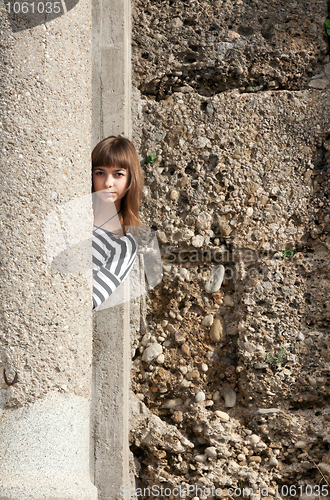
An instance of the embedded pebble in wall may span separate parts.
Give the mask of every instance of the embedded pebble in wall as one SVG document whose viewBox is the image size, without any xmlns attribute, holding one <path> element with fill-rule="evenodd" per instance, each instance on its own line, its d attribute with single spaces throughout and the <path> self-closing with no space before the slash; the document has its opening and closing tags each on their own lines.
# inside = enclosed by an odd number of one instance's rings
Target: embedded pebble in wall
<svg viewBox="0 0 330 500">
<path fill-rule="evenodd" d="M 251 443 L 251 444 L 255 445 L 259 443 L 260 441 L 260 437 L 254 434 L 253 433 L 250 437 L 249 435 L 249 440 Z"/>
<path fill-rule="evenodd" d="M 326 89 L 329 85 L 329 81 L 326 77 L 324 78 L 317 79 L 313 79 L 309 82 L 308 86 L 312 88 L 322 90 Z"/>
<path fill-rule="evenodd" d="M 217 457 L 217 451 L 215 447 L 213 446 L 212 446 L 205 449 L 205 455 L 210 458 L 212 458 L 212 459 Z"/>
<path fill-rule="evenodd" d="M 300 441 L 298 441 L 294 444 L 295 448 L 299 448 L 303 449 L 307 447 L 307 442 L 302 440 Z"/>
<path fill-rule="evenodd" d="M 274 413 L 283 412 L 283 410 L 276 408 L 270 408 L 268 409 L 261 409 L 257 410 L 256 414 L 270 414 Z"/>
<path fill-rule="evenodd" d="M 309 382 L 313 387 L 317 387 L 318 383 L 316 379 L 316 378 L 308 376 L 307 378 Z"/>
<path fill-rule="evenodd" d="M 172 324 L 168 324 L 167 327 L 167 332 L 170 333 L 175 333 L 177 331 L 175 326 Z"/>
<path fill-rule="evenodd" d="M 151 334 L 150 333 L 146 333 L 143 337 L 141 341 L 141 343 L 143 346 L 147 346 L 150 340 L 151 336 Z"/>
<path fill-rule="evenodd" d="M 187 357 L 190 353 L 190 349 L 188 344 L 185 343 L 181 345 L 181 349 L 185 355 L 186 353 Z"/>
<path fill-rule="evenodd" d="M 149 362 L 156 358 L 162 353 L 163 349 L 161 345 L 157 343 L 151 345 L 145 349 L 142 356 L 142 360 L 146 362 Z"/>
<path fill-rule="evenodd" d="M 225 422 L 229 422 L 230 418 L 230 416 L 226 413 L 219 410 L 217 410 L 214 412 L 216 416 L 221 420 L 219 421 Z M 214 400 L 214 395 L 213 398 Z"/>
<path fill-rule="evenodd" d="M 196 227 L 201 230 L 203 230 L 208 229 L 211 225 L 212 220 L 212 216 L 208 213 L 206 212 L 202 212 L 197 216 L 196 223 Z"/>
<path fill-rule="evenodd" d="M 195 142 L 196 148 L 198 148 L 198 149 L 207 147 L 211 148 L 212 145 L 211 144 L 210 140 L 206 137 L 198 137 L 196 141 Z"/>
<path fill-rule="evenodd" d="M 180 234 L 181 234 L 181 240 L 183 241 L 187 241 L 191 239 L 194 235 L 194 232 L 191 230 L 187 228 L 183 228 Z"/>
<path fill-rule="evenodd" d="M 223 318 L 215 318 L 210 331 L 210 339 L 214 342 L 219 343 L 224 337 L 224 322 Z"/>
<path fill-rule="evenodd" d="M 218 360 L 219 356 L 215 349 L 211 350 L 206 353 L 206 358 L 211 362 L 216 362 L 214 361 Z"/>
<path fill-rule="evenodd" d="M 175 190 L 172 190 L 170 196 L 170 197 L 172 201 L 176 200 L 179 196 L 179 192 Z"/>
<path fill-rule="evenodd" d="M 157 363 L 159 364 L 163 364 L 165 359 L 165 358 L 164 354 L 160 354 L 156 359 Z"/>
<path fill-rule="evenodd" d="M 177 423 L 181 423 L 183 420 L 183 415 L 181 411 L 179 411 L 175 412 L 172 416 L 172 418 L 173 422 Z"/>
<path fill-rule="evenodd" d="M 183 378 L 183 380 L 179 383 L 179 387 L 186 388 L 191 386 L 191 382 L 189 381 L 185 378 Z"/>
<path fill-rule="evenodd" d="M 186 379 L 191 381 L 192 380 L 198 380 L 200 379 L 200 375 L 198 371 L 199 370 L 195 370 L 191 372 L 187 372 L 186 377 Z"/>
<path fill-rule="evenodd" d="M 182 405 L 183 404 L 183 400 L 179 398 L 175 399 L 171 399 L 167 400 L 163 403 L 162 408 L 167 409 L 171 409 Z"/>
<path fill-rule="evenodd" d="M 255 369 L 264 369 L 268 367 L 268 364 L 266 363 L 255 363 L 254 366 Z"/>
<path fill-rule="evenodd" d="M 318 467 L 321 471 L 322 472 L 328 475 L 329 477 L 330 473 L 330 465 L 327 463 L 320 463 L 319 462 Z"/>
<path fill-rule="evenodd" d="M 179 329 L 175 334 L 175 339 L 176 343 L 181 344 L 183 344 L 186 340 L 186 336 L 183 329 Z"/>
<path fill-rule="evenodd" d="M 220 399 L 220 393 L 219 391 L 215 391 L 213 394 L 213 400 L 215 401 L 219 401 Z"/>
<path fill-rule="evenodd" d="M 168 243 L 168 239 L 165 232 L 163 231 L 157 231 L 157 238 L 161 241 L 159 242 L 166 244 L 164 243 Z M 164 267 L 165 269 L 165 266 Z"/>
<path fill-rule="evenodd" d="M 224 296 L 223 300 L 223 304 L 229 307 L 233 307 L 235 304 L 231 296 L 227 295 L 225 296 Z"/>
<path fill-rule="evenodd" d="M 195 235 L 192 239 L 191 241 L 193 246 L 196 248 L 199 248 L 203 246 L 204 241 L 204 237 L 201 235 Z"/>
<path fill-rule="evenodd" d="M 212 326 L 214 320 L 214 316 L 211 314 L 206 316 L 205 316 L 202 321 L 202 325 L 207 327 Z"/>
<path fill-rule="evenodd" d="M 204 392 L 202 391 L 201 391 L 196 394 L 195 399 L 196 403 L 204 402 L 206 397 Z"/>
<path fill-rule="evenodd" d="M 223 265 L 221 265 L 212 269 L 209 279 L 205 285 L 205 291 L 208 293 L 213 293 L 217 292 L 220 288 L 222 284 L 224 277 L 225 273 L 225 269 Z"/>
<path fill-rule="evenodd" d="M 244 332 L 246 328 L 245 324 L 243 322 L 239 322 L 238 327 L 238 332 Z"/>
<path fill-rule="evenodd" d="M 324 71 L 327 77 L 330 78 L 330 63 L 327 63 L 324 68 Z"/>
<path fill-rule="evenodd" d="M 230 385 L 226 383 L 225 385 L 224 383 L 224 392 L 225 406 L 229 408 L 232 407 L 234 407 L 236 404 L 236 400 L 237 396 L 236 392 L 232 389 Z"/>
</svg>

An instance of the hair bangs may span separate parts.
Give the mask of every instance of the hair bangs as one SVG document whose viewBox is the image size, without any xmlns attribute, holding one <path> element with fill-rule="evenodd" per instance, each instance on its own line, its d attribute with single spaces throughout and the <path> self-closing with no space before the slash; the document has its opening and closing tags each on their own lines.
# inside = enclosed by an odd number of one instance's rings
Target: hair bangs
<svg viewBox="0 0 330 500">
<path fill-rule="evenodd" d="M 106 139 L 100 143 L 93 151 L 92 158 L 92 169 L 103 166 L 107 166 L 111 167 L 114 166 L 130 171 L 130 155 L 128 154 L 127 147 L 121 137 L 112 137 Z"/>
</svg>

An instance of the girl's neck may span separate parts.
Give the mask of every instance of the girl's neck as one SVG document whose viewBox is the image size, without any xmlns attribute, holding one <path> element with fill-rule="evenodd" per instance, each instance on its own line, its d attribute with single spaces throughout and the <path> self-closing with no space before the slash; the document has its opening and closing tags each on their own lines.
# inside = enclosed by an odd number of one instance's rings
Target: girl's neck
<svg viewBox="0 0 330 500">
<path fill-rule="evenodd" d="M 123 221 L 120 204 L 115 203 L 110 205 L 101 203 L 96 203 L 94 210 L 94 225 L 101 228 L 114 233 L 123 235 Z"/>
</svg>

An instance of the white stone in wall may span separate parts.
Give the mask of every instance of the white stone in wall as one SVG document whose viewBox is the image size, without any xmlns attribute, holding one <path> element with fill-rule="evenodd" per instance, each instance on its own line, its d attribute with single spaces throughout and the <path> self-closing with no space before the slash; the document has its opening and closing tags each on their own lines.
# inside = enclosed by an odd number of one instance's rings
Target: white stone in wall
<svg viewBox="0 0 330 500">
<path fill-rule="evenodd" d="M 163 349 L 161 345 L 157 343 L 155 343 L 146 348 L 145 351 L 143 353 L 142 360 L 146 362 L 149 362 L 156 358 L 159 355 L 162 353 Z"/>
</svg>

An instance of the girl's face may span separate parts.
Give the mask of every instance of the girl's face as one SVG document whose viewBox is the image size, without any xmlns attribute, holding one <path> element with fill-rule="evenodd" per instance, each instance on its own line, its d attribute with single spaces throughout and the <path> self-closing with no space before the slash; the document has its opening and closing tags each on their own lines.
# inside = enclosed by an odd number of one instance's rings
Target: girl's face
<svg viewBox="0 0 330 500">
<path fill-rule="evenodd" d="M 126 193 L 129 181 L 129 172 L 125 169 L 114 166 L 104 166 L 100 167 L 96 167 L 92 173 L 94 190 L 101 201 L 107 203 L 114 202 L 117 210 L 118 211 L 120 207 L 121 200 Z"/>
</svg>

